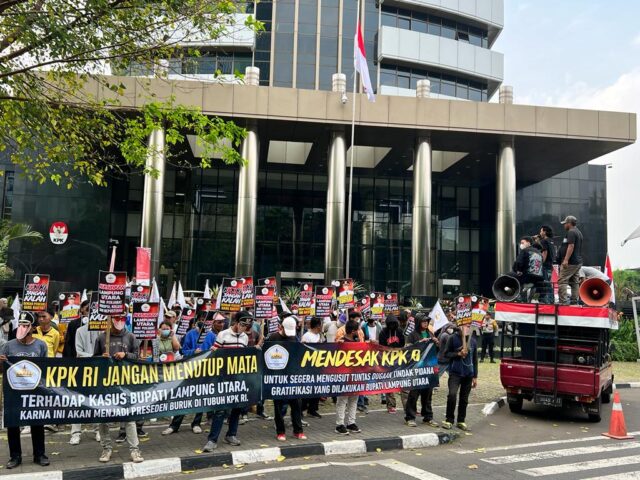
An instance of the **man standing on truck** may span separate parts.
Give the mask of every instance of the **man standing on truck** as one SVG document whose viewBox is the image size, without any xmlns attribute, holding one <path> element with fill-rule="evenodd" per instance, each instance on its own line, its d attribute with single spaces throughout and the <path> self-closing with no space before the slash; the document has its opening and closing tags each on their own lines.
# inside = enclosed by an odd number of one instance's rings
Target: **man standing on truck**
<svg viewBox="0 0 640 480">
<path fill-rule="evenodd" d="M 571 286 L 571 303 L 578 304 L 579 286 L 579 272 L 583 262 L 582 253 L 583 236 L 580 230 L 576 227 L 577 223 L 576 217 L 569 215 L 561 222 L 564 227 L 566 234 L 558 254 L 558 262 L 560 266 L 558 282 L 559 304 L 569 304 L 567 286 Z"/>
</svg>

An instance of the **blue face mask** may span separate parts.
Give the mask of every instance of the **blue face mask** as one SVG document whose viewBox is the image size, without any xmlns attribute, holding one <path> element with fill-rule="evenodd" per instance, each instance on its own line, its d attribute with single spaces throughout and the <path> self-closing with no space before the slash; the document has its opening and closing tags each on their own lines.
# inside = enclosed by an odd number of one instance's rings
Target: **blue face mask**
<svg viewBox="0 0 640 480">
<path fill-rule="evenodd" d="M 164 338 L 168 338 L 170 336 L 171 332 L 171 330 L 161 330 L 161 336 Z"/>
</svg>

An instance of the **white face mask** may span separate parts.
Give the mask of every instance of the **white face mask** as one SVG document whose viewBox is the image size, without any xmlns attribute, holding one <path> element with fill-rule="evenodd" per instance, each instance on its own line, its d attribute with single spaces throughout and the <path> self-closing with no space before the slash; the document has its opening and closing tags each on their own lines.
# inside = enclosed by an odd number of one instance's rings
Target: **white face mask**
<svg viewBox="0 0 640 480">
<path fill-rule="evenodd" d="M 519 247 L 520 247 L 520 250 L 523 250 L 527 248 L 527 245 L 523 243 L 521 243 Z"/>
<path fill-rule="evenodd" d="M 31 330 L 32 326 L 31 325 L 27 325 L 19 324 L 17 329 L 16 332 L 16 337 L 18 340 L 22 340 L 28 335 Z"/>
</svg>

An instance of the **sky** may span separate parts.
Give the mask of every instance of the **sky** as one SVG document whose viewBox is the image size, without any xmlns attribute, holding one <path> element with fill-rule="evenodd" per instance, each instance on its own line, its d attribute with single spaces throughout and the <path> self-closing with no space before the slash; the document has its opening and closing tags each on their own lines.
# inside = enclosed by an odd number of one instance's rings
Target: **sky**
<svg viewBox="0 0 640 480">
<path fill-rule="evenodd" d="M 505 0 L 505 27 L 492 49 L 504 53 L 504 84 L 514 87 L 514 103 L 631 112 L 640 113 L 640 2 L 625 0 L 554 0 Z M 593 163 L 611 164 L 607 171 L 608 248 L 613 268 L 640 268 L 640 238 L 630 241 L 622 248 L 621 242 L 640 225 L 640 142 L 602 157 Z"/>
</svg>

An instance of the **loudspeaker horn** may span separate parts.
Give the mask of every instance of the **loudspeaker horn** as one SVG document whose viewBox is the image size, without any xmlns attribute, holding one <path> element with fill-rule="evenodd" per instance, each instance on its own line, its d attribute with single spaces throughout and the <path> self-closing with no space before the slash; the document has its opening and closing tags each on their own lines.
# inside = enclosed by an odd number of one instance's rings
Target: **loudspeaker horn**
<svg viewBox="0 0 640 480">
<path fill-rule="evenodd" d="M 580 298 L 585 305 L 595 307 L 600 307 L 607 306 L 611 298 L 611 288 L 604 280 L 597 278 L 591 278 L 584 281 L 580 286 L 579 293 Z"/>
<path fill-rule="evenodd" d="M 506 275 L 502 275 L 496 279 L 492 287 L 493 294 L 498 301 L 507 302 L 512 302 L 519 297 L 521 287 L 519 282 L 516 278 Z"/>
</svg>

